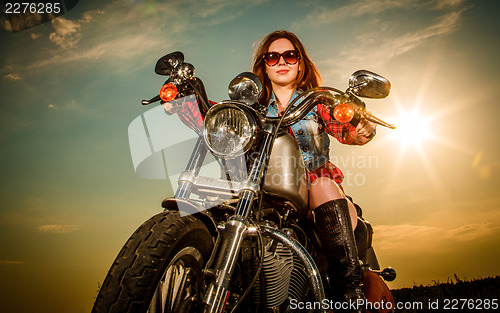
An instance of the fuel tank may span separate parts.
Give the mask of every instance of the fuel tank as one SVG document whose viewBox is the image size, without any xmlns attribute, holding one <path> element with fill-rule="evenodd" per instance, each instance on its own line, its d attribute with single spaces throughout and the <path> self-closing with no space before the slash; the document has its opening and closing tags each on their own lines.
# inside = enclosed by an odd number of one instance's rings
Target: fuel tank
<svg viewBox="0 0 500 313">
<path fill-rule="evenodd" d="M 279 197 L 289 201 L 299 210 L 307 209 L 308 187 L 305 166 L 300 149 L 295 139 L 285 131 L 279 133 L 275 140 L 271 154 L 263 188 L 266 193 L 270 195 Z"/>
</svg>

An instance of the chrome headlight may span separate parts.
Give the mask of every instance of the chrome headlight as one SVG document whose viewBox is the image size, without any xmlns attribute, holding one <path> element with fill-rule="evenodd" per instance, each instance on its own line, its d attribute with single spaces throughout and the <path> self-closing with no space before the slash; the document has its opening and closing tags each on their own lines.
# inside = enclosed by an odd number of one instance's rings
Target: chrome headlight
<svg viewBox="0 0 500 313">
<path fill-rule="evenodd" d="M 220 156 L 232 156 L 244 153 L 252 146 L 255 140 L 258 125 L 257 120 L 251 112 L 234 104 L 228 103 L 219 103 L 211 108 L 206 114 L 204 122 L 204 139 L 211 151 Z"/>
</svg>

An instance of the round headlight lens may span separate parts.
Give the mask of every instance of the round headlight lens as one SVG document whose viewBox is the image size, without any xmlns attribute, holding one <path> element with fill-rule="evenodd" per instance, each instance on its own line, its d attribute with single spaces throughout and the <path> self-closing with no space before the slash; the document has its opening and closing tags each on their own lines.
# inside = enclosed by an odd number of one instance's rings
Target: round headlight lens
<svg viewBox="0 0 500 313">
<path fill-rule="evenodd" d="M 246 152 L 252 145 L 255 132 L 255 123 L 250 115 L 236 105 L 226 104 L 220 104 L 211 108 L 206 114 L 204 123 L 205 127 L 204 133 L 205 141 L 213 152 L 222 156 L 228 156 L 240 154 Z"/>
</svg>

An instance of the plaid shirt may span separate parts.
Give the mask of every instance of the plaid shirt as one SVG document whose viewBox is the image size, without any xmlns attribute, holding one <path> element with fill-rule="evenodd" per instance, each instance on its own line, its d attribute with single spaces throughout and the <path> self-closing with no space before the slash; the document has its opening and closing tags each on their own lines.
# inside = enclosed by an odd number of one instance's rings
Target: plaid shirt
<svg viewBox="0 0 500 313">
<path fill-rule="evenodd" d="M 366 144 L 369 140 L 364 137 L 358 135 L 355 127 L 348 123 L 343 124 L 335 120 L 330 112 L 330 107 L 327 107 L 319 103 L 317 107 L 318 111 L 318 114 L 322 120 L 325 127 L 326 132 L 337 139 L 340 143 L 350 145 L 362 145 Z"/>
</svg>

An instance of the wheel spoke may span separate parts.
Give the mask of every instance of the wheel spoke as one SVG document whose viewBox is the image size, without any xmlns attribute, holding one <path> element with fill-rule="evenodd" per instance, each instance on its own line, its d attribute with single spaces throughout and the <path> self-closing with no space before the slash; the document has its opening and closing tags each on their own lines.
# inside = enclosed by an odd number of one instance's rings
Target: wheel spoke
<svg viewBox="0 0 500 313">
<path fill-rule="evenodd" d="M 176 293 L 173 293 L 176 295 L 174 300 L 175 300 L 173 304 L 173 310 L 174 308 L 178 310 L 182 302 L 186 296 L 185 297 L 186 290 L 184 289 L 186 284 L 186 282 L 191 272 L 191 268 L 183 268 L 182 267 L 183 271 L 182 279 L 178 279 L 178 288 Z M 189 292 L 187 296 L 191 295 L 189 294 Z"/>
<path fill-rule="evenodd" d="M 164 289 L 165 294 L 163 303 L 162 304 L 163 308 L 169 310 L 166 312 L 174 312 L 173 309 L 173 299 L 175 291 L 175 285 L 178 278 L 177 279 L 178 269 L 176 264 L 169 269 L 170 275 L 167 274 L 165 278 L 165 284 L 167 288 Z"/>
<path fill-rule="evenodd" d="M 180 293 L 182 293 L 182 289 L 181 288 L 185 279 L 185 270 L 183 266 L 180 265 L 177 267 L 178 271 L 177 276 L 174 281 L 174 284 L 171 296 L 171 310 L 175 312 L 175 310 L 177 306 L 177 300 L 179 296 Z"/>
<path fill-rule="evenodd" d="M 197 301 L 199 297 L 196 293 L 200 289 L 195 285 L 191 284 L 198 284 L 198 280 L 201 276 L 201 268 L 203 261 L 200 252 L 192 247 L 186 247 L 180 251 L 172 260 L 165 271 L 157 287 L 150 304 L 148 313 L 158 313 L 179 312 L 188 310 L 193 302 Z"/>
</svg>

